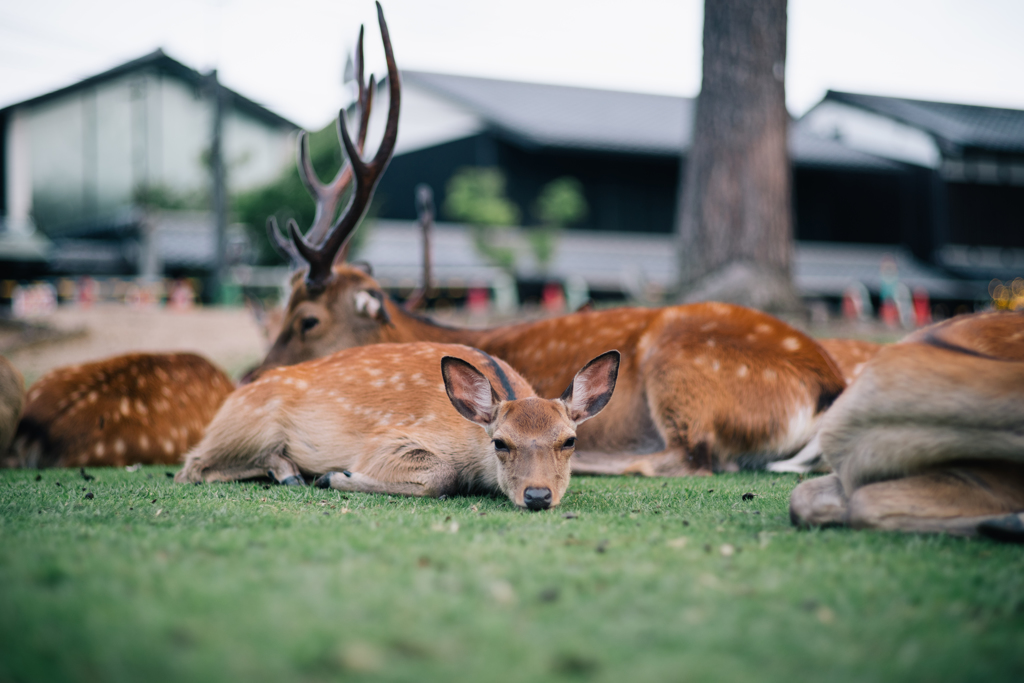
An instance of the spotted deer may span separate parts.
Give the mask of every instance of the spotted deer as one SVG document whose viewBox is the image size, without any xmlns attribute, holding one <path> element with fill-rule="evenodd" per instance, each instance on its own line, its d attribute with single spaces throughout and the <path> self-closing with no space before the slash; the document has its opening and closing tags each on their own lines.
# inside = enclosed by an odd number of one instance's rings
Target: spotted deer
<svg viewBox="0 0 1024 683">
<path fill-rule="evenodd" d="M 11 464 L 18 467 L 44 468 L 49 467 L 118 466 L 137 464 L 167 464 L 181 462 L 184 453 L 199 441 L 206 427 L 234 385 L 223 372 L 201 357 L 187 353 L 151 354 L 138 352 L 95 362 L 52 370 L 30 387 L 22 416 L 13 442 Z"/>
<path fill-rule="evenodd" d="M 1024 313 L 1003 312 L 960 316 L 914 332 L 899 343 L 884 347 L 865 366 L 861 375 L 825 414 L 819 434 L 820 451 L 836 473 L 803 482 L 791 494 L 791 515 L 795 524 L 806 525 L 833 525 L 914 531 L 942 531 L 957 534 L 989 533 L 1024 540 L 1024 518 L 1020 514 L 1024 509 Z"/>
<path fill-rule="evenodd" d="M 14 436 L 21 414 L 24 401 L 24 381 L 17 369 L 4 357 L 0 355 L 0 467 L 8 460 L 8 448 Z"/>
<path fill-rule="evenodd" d="M 501 491 L 520 507 L 538 510 L 558 505 L 568 485 L 578 425 L 595 416 L 610 401 L 615 385 L 620 354 L 609 350 L 584 366 L 557 399 L 539 399 L 528 382 L 506 363 L 475 349 L 459 345 L 417 343 L 372 345 L 347 349 L 320 359 L 271 370 L 229 397 L 175 479 L 180 482 L 227 481 L 268 475 L 284 484 L 304 484 L 304 477 L 319 475 L 317 486 L 349 491 L 435 497 L 473 491 Z"/>
<path fill-rule="evenodd" d="M 622 353 L 617 391 L 601 415 L 581 426 L 574 468 L 579 472 L 685 475 L 756 465 L 793 454 L 815 433 L 819 415 L 846 386 L 840 371 L 818 343 L 782 321 L 751 309 L 716 303 L 703 303 L 657 309 L 637 308 L 585 311 L 557 318 L 485 330 L 448 328 L 406 310 L 386 296 L 367 268 L 344 264 L 344 247 L 367 208 L 374 189 L 392 154 L 398 130 L 400 81 L 382 12 L 378 10 L 387 63 L 390 107 L 382 140 L 373 161 L 364 162 L 348 133 L 344 117 L 339 115 L 338 130 L 355 186 L 348 204 L 331 226 L 325 227 L 346 188 L 340 185 L 321 186 L 310 166 L 300 161 L 299 170 L 321 208 L 305 238 L 296 223 L 289 222 L 290 244 L 274 229 L 270 233 L 281 250 L 298 255 L 307 266 L 295 273 L 281 331 L 262 364 L 246 377 L 253 379 L 274 368 L 320 358 L 342 349 L 372 344 L 429 341 L 473 346 L 507 362 L 533 384 L 541 397 L 555 398 L 572 379 L 574 369 L 610 348 Z"/>
</svg>

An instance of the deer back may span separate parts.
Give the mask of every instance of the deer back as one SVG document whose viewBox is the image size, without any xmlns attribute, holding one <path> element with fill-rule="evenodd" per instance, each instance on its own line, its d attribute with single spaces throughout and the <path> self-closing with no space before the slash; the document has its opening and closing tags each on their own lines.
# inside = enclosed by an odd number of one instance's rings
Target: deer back
<svg viewBox="0 0 1024 683">
<path fill-rule="evenodd" d="M 150 464 L 180 462 L 182 455 L 200 439 L 206 426 L 233 387 L 228 377 L 204 358 L 188 353 L 154 354 L 139 353 L 120 356 L 96 362 L 54 369 L 29 388 L 23 416 L 14 441 L 15 458 L 21 467 L 123 466 L 138 463 Z"/>
<path fill-rule="evenodd" d="M 832 338 L 828 339 L 819 339 L 818 342 L 835 362 L 847 385 L 852 384 L 862 371 L 869 360 L 875 356 L 882 347 L 882 344 L 856 339 Z"/>
<path fill-rule="evenodd" d="M 899 477 L 959 460 L 1007 460 L 1024 462 L 1024 313 L 984 313 L 957 317 L 913 333 L 902 342 L 882 348 L 824 417 L 819 440 L 824 455 L 841 477 L 844 489 L 850 491 L 868 482 Z"/>
</svg>

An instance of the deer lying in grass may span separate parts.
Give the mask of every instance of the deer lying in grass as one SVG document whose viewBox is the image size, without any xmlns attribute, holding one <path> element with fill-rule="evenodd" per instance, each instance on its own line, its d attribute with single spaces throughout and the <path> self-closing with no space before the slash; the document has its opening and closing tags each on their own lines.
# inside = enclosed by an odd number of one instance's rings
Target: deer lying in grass
<svg viewBox="0 0 1024 683">
<path fill-rule="evenodd" d="M 305 475 L 322 475 L 316 485 L 341 490 L 423 496 L 451 495 L 461 491 L 501 491 L 519 506 L 535 510 L 558 505 L 568 485 L 578 426 L 601 411 L 613 394 L 620 355 L 612 350 L 594 359 L 577 373 L 559 399 L 538 399 L 528 382 L 505 363 L 475 349 L 458 345 L 420 343 L 375 345 L 344 350 L 324 358 L 273 370 L 230 396 L 175 479 L 180 482 L 225 481 L 269 475 L 283 484 L 303 484 Z"/>
<path fill-rule="evenodd" d="M 979 532 L 1024 537 L 1024 525 L 1018 516 L 1004 517 L 1024 510 L 1024 313 L 988 313 L 957 317 L 910 334 L 903 342 L 885 347 L 866 365 L 861 375 L 824 416 L 819 437 L 820 449 L 836 473 L 804 482 L 791 495 L 791 516 L 797 525 L 841 524 L 859 527 L 972 534 Z"/>
<path fill-rule="evenodd" d="M 330 186 L 317 180 L 301 144 L 299 169 L 319 208 L 305 239 L 294 221 L 289 223 L 290 244 L 270 222 L 270 236 L 283 252 L 300 257 L 309 267 L 295 276 L 282 330 L 261 366 L 248 375 L 252 379 L 275 367 L 323 357 L 340 349 L 387 342 L 431 341 L 475 346 L 507 362 L 533 384 L 540 396 L 554 398 L 572 379 L 573 370 L 606 349 L 617 348 L 623 356 L 618 388 L 606 411 L 580 428 L 580 449 L 591 452 L 577 459 L 574 468 L 580 472 L 664 474 L 699 474 L 777 459 L 798 451 L 813 435 L 818 416 L 846 386 L 835 364 L 815 341 L 776 318 L 745 308 L 721 304 L 697 304 L 660 309 L 632 308 L 583 312 L 559 318 L 489 330 L 445 328 L 408 312 L 387 297 L 366 269 L 343 264 L 344 247 L 362 217 L 394 149 L 398 131 L 399 77 L 382 13 L 378 10 L 388 69 L 390 108 L 382 141 L 373 160 L 365 163 L 348 133 L 344 116 L 339 116 L 338 129 L 349 163 Z M 350 167 L 355 186 L 349 205 L 332 224 L 333 212 L 346 188 L 339 180 Z"/>
<path fill-rule="evenodd" d="M 55 369 L 45 375 L 29 389 L 24 410 L 12 448 L 12 465 L 18 467 L 69 467 L 173 463 L 180 462 L 184 453 L 200 439 L 206 426 L 234 386 L 223 372 L 201 357 L 188 353 L 154 354 L 139 353 L 119 356 L 97 362 Z"/>
</svg>

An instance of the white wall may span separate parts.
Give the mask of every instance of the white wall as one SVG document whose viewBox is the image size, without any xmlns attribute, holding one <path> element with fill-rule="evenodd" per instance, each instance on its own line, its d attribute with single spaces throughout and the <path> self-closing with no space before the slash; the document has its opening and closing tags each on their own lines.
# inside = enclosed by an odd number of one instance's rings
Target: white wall
<svg viewBox="0 0 1024 683">
<path fill-rule="evenodd" d="M 822 138 L 838 138 L 845 146 L 882 157 L 937 169 L 942 155 L 931 136 L 917 129 L 880 115 L 838 102 L 824 101 L 815 107 L 801 118 L 798 125 Z"/>
</svg>

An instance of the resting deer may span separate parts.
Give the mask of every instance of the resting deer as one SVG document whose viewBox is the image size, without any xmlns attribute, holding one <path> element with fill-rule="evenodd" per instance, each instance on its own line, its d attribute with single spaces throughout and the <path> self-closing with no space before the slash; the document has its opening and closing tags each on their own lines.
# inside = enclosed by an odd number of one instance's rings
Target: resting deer
<svg viewBox="0 0 1024 683">
<path fill-rule="evenodd" d="M 973 534 L 979 532 L 1014 534 L 1024 540 L 1024 525 L 1017 516 L 1003 519 L 1006 514 L 1024 511 L 1024 312 L 965 315 L 916 331 L 899 343 L 884 347 L 865 367 L 861 375 L 824 416 L 819 437 L 820 449 L 836 473 L 801 483 L 791 495 L 791 515 L 795 524 L 807 525 L 842 524 L 859 527 Z"/>
<path fill-rule="evenodd" d="M 184 453 L 201 438 L 204 429 L 233 387 L 228 377 L 205 359 L 189 353 L 155 354 L 138 353 L 119 356 L 96 362 L 52 370 L 30 387 L 22 418 L 12 445 L 13 465 L 19 467 L 68 467 L 173 463 L 180 462 Z"/>
<path fill-rule="evenodd" d="M 230 396 L 175 479 L 180 482 L 237 480 L 267 475 L 284 484 L 303 484 L 305 475 L 321 475 L 316 485 L 340 490 L 422 496 L 450 495 L 465 491 L 501 491 L 519 506 L 535 510 L 558 506 L 568 484 L 577 426 L 597 414 L 608 403 L 615 385 L 619 356 L 614 350 L 601 355 L 579 371 L 559 399 L 538 399 L 528 382 L 507 364 L 480 351 L 460 345 L 421 343 L 396 345 L 384 344 L 348 349 L 320 359 L 270 371 Z"/>
<path fill-rule="evenodd" d="M 634 308 L 582 312 L 558 318 L 487 330 L 447 328 L 408 312 L 387 297 L 366 269 L 343 264 L 344 247 L 367 208 L 374 189 L 393 152 L 398 130 L 400 81 L 382 12 L 378 11 L 387 63 L 390 107 L 382 141 L 373 160 L 364 163 L 348 133 L 344 117 L 339 115 L 338 128 L 355 184 L 349 204 L 332 225 L 332 212 L 345 188 L 340 183 L 324 187 L 300 156 L 299 168 L 320 208 L 305 239 L 294 222 L 289 222 L 290 245 L 271 224 L 271 236 L 283 251 L 298 255 L 308 266 L 294 276 L 282 330 L 264 361 L 249 377 L 256 377 L 274 367 L 319 358 L 344 348 L 390 342 L 430 341 L 471 345 L 508 362 L 532 383 L 540 396 L 554 398 L 571 381 L 573 370 L 605 350 L 615 347 L 623 354 L 617 391 L 603 414 L 580 427 L 581 456 L 573 466 L 580 472 L 664 474 L 697 474 L 777 459 L 798 451 L 814 434 L 818 416 L 846 386 L 833 361 L 815 341 L 776 318 L 737 306 L 707 303 L 658 309 Z"/>
</svg>

